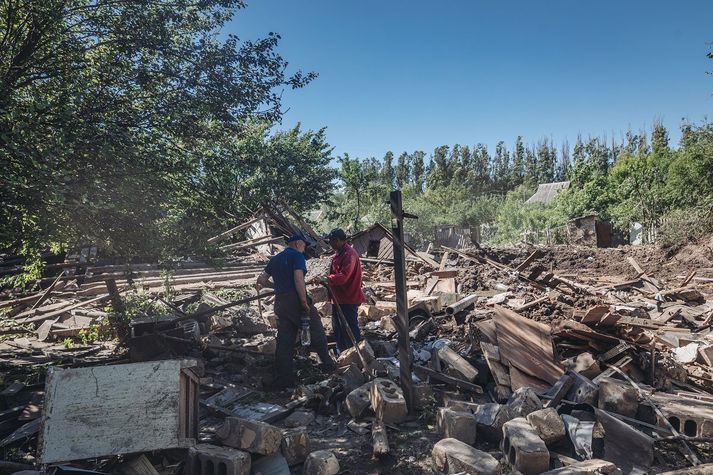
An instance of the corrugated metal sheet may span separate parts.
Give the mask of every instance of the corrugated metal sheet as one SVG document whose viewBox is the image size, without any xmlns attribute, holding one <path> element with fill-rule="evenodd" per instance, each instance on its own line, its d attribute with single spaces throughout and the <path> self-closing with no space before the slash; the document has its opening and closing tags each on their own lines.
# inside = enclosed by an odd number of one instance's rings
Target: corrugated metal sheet
<svg viewBox="0 0 713 475">
<path fill-rule="evenodd" d="M 545 204 L 549 204 L 554 201 L 555 197 L 561 192 L 569 188 L 571 182 L 567 181 L 562 182 L 558 182 L 542 184 L 538 185 L 536 192 L 525 202 L 528 204 L 538 203 Z"/>
</svg>

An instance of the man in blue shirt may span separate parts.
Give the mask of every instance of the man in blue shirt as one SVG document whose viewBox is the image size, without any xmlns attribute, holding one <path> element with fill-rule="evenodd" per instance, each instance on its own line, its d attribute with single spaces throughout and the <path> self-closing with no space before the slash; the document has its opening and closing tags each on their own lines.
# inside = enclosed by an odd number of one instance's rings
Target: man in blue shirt
<svg viewBox="0 0 713 475">
<path fill-rule="evenodd" d="M 305 282 L 305 275 L 307 271 L 304 253 L 306 245 L 305 237 L 298 234 L 289 238 L 286 249 L 272 257 L 257 280 L 258 285 L 264 287 L 273 287 L 276 293 L 274 311 L 278 321 L 278 327 L 275 372 L 274 387 L 280 389 L 294 386 L 293 358 L 295 342 L 301 326 L 300 317 L 305 313 L 310 315 L 310 326 L 311 346 L 318 354 L 325 369 L 332 370 L 335 364 L 328 352 L 326 335 L 317 311 L 307 294 Z M 271 277 L 273 282 L 268 281 Z"/>
</svg>

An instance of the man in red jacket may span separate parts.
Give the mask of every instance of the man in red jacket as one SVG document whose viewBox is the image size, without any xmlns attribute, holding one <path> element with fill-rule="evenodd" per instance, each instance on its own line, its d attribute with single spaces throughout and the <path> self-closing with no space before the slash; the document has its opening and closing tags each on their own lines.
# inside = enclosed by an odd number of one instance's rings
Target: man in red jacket
<svg viewBox="0 0 713 475">
<path fill-rule="evenodd" d="M 337 347 L 337 355 L 353 345 L 338 316 L 336 306 L 339 305 L 354 336 L 357 343 L 362 340 L 358 323 L 358 306 L 365 301 L 361 287 L 362 281 L 362 269 L 358 254 L 347 242 L 347 237 L 343 229 L 334 229 L 327 236 L 330 246 L 336 251 L 336 255 L 332 258 L 330 271 L 326 281 L 331 291 L 333 307 L 332 323 Z"/>
</svg>

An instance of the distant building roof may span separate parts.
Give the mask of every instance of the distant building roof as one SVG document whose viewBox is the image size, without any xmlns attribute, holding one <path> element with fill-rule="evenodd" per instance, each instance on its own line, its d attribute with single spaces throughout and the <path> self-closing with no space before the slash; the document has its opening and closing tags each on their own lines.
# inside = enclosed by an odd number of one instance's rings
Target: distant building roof
<svg viewBox="0 0 713 475">
<path fill-rule="evenodd" d="M 568 189 L 570 185 L 570 181 L 562 181 L 564 182 L 559 182 L 540 184 L 535 193 L 524 203 L 529 204 L 538 203 L 545 204 L 549 204 L 553 202 L 557 195 L 562 191 Z"/>
</svg>

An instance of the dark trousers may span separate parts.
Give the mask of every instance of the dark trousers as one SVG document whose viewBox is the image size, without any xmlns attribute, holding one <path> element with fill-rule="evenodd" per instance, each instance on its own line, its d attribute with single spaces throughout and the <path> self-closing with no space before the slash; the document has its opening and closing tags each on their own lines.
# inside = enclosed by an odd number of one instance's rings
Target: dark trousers
<svg viewBox="0 0 713 475">
<path fill-rule="evenodd" d="M 337 312 L 337 305 L 333 303 L 332 322 L 337 348 L 337 354 L 353 346 L 351 340 L 343 326 Z M 354 336 L 357 343 L 362 340 L 358 323 L 358 304 L 338 304 Z"/>
<path fill-rule="evenodd" d="M 294 359 L 293 361 L 295 343 L 301 327 L 300 316 L 303 311 L 296 291 L 276 295 L 274 309 L 278 322 L 275 376 L 275 383 L 279 386 L 294 386 L 295 381 L 294 374 Z M 310 301 L 310 326 L 311 348 L 316 351 L 323 363 L 328 364 L 333 361 L 328 352 L 326 335 L 321 320 L 317 311 Z"/>
</svg>

